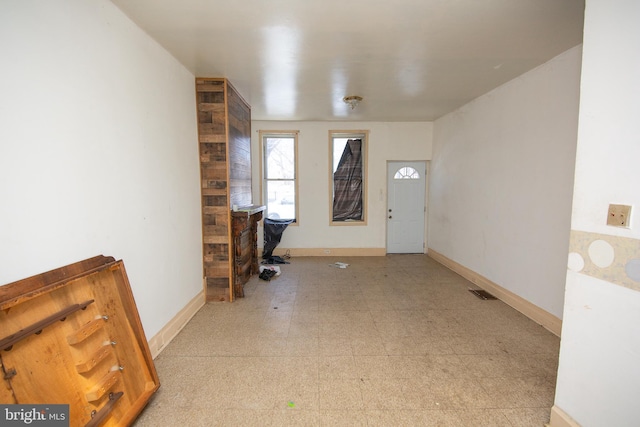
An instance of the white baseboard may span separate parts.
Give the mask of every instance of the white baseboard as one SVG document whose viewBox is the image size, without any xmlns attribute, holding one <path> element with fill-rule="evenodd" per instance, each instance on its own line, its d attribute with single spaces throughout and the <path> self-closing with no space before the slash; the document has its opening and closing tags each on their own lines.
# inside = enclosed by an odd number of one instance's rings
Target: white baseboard
<svg viewBox="0 0 640 427">
<path fill-rule="evenodd" d="M 562 320 L 552 314 L 528 301 L 514 293 L 502 287 L 481 275 L 448 258 L 429 247 L 427 255 L 446 267 L 495 296 L 499 299 L 531 319 L 544 327 L 557 336 L 561 335 Z"/>
<path fill-rule="evenodd" d="M 582 427 L 577 422 L 562 410 L 555 405 L 551 408 L 550 421 L 548 425 L 547 423 L 547 427 Z"/>
<path fill-rule="evenodd" d="M 189 321 L 205 303 L 204 291 L 201 291 L 154 336 L 148 342 L 152 357 L 154 360 L 169 343 L 184 327 Z"/>
<path fill-rule="evenodd" d="M 288 253 L 291 257 L 318 256 L 323 256 L 327 257 L 336 256 L 386 256 L 386 248 L 279 248 L 274 249 L 273 255 L 282 256 Z"/>
</svg>

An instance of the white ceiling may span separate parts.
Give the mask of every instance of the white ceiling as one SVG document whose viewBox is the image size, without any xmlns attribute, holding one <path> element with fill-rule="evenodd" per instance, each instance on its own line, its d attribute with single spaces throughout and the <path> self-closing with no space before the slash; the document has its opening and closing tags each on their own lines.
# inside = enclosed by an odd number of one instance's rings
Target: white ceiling
<svg viewBox="0 0 640 427">
<path fill-rule="evenodd" d="M 584 0 L 111 0 L 127 15 L 198 77 L 226 77 L 251 105 L 253 120 L 289 120 L 428 121 L 433 120 L 550 59 L 582 41 Z M 364 101 L 353 111 L 341 101 L 345 95 L 361 95 Z"/>
</svg>

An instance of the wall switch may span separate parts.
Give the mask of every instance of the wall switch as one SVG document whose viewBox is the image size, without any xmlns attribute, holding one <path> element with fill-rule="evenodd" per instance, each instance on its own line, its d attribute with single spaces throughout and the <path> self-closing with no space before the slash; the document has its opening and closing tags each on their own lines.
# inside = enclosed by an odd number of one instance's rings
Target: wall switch
<svg viewBox="0 0 640 427">
<path fill-rule="evenodd" d="M 610 204 L 608 210 L 607 225 L 615 226 L 620 227 L 629 228 L 629 223 L 631 215 L 631 206 L 629 205 Z"/>
</svg>

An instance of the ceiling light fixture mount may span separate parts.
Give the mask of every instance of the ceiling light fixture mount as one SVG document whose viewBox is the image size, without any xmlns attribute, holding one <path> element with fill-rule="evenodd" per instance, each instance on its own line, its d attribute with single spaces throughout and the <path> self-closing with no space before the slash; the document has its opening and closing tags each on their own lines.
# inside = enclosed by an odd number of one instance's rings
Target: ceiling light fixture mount
<svg viewBox="0 0 640 427">
<path fill-rule="evenodd" d="M 354 95 L 352 96 L 345 96 L 343 99 L 344 102 L 350 106 L 352 110 L 364 99 L 360 96 Z"/>
</svg>

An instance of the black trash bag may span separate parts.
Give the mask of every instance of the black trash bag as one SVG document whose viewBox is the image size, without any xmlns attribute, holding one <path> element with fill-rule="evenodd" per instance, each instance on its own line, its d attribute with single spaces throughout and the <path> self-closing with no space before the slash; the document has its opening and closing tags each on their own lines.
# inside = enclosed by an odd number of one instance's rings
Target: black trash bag
<svg viewBox="0 0 640 427">
<path fill-rule="evenodd" d="M 285 220 L 265 218 L 264 221 L 264 245 L 262 257 L 267 263 L 275 264 L 278 263 L 284 264 L 289 262 L 284 261 L 281 257 L 273 256 L 273 251 L 281 241 L 282 234 L 289 224 L 293 223 L 293 220 Z"/>
</svg>

